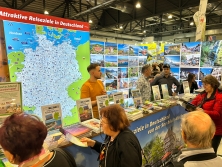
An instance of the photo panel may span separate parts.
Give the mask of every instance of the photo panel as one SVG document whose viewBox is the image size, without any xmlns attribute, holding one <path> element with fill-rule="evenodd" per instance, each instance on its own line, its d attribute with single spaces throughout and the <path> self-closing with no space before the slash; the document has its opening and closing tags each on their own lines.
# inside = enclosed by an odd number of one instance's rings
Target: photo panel
<svg viewBox="0 0 222 167">
<path fill-rule="evenodd" d="M 104 42 L 98 41 L 94 41 L 90 40 L 90 53 L 93 54 L 104 54 Z"/>
<path fill-rule="evenodd" d="M 117 79 L 118 77 L 118 68 L 106 68 L 105 71 L 105 79 Z"/>
<path fill-rule="evenodd" d="M 96 63 L 100 65 L 102 67 L 104 67 L 104 55 L 96 54 L 91 54 L 90 57 L 90 62 L 92 63 Z"/>
<path fill-rule="evenodd" d="M 207 42 L 202 42 L 201 50 L 200 67 L 211 67 L 216 65 L 218 63 L 215 63 L 217 55 L 219 49 L 220 41 L 205 41 Z"/>
<path fill-rule="evenodd" d="M 138 78 L 139 77 L 131 77 L 133 78 L 129 78 L 129 88 L 136 88 L 137 85 L 136 85 Z"/>
<path fill-rule="evenodd" d="M 220 41 L 219 45 L 216 59 L 214 63 L 214 66 L 222 66 L 222 41 Z"/>
<path fill-rule="evenodd" d="M 139 69 L 138 73 L 138 77 L 140 77 L 142 74 L 142 67 L 139 67 L 138 71 Z"/>
<path fill-rule="evenodd" d="M 213 70 L 213 68 L 200 68 L 199 76 L 199 80 L 201 80 L 207 75 L 211 74 Z"/>
<path fill-rule="evenodd" d="M 103 82 L 105 79 L 105 72 L 106 68 L 101 67 L 100 70 L 102 74 L 101 79 Z"/>
<path fill-rule="evenodd" d="M 123 92 L 124 99 L 130 98 L 129 97 L 129 89 L 121 89 L 117 91 L 119 92 Z"/>
<path fill-rule="evenodd" d="M 105 53 L 103 54 L 112 55 L 117 55 L 117 45 L 118 44 L 114 43 L 105 42 Z"/>
<path fill-rule="evenodd" d="M 129 45 L 125 44 L 118 44 L 118 55 L 128 55 L 129 49 Z"/>
<path fill-rule="evenodd" d="M 117 67 L 118 65 L 118 60 L 117 56 L 111 55 L 112 56 L 106 55 L 104 56 L 105 66 L 106 67 Z"/>
<path fill-rule="evenodd" d="M 169 64 L 171 68 L 172 67 L 179 67 L 180 65 L 180 56 L 175 55 L 173 56 L 165 56 L 164 59 L 164 64 Z"/>
<path fill-rule="evenodd" d="M 134 107 L 134 102 L 133 98 L 129 98 L 127 99 L 128 101 L 128 107 Z"/>
<path fill-rule="evenodd" d="M 145 56 L 140 56 L 139 59 L 139 66 L 143 66 L 147 64 L 147 57 Z"/>
<path fill-rule="evenodd" d="M 106 80 L 105 83 L 105 87 L 106 91 L 110 91 L 117 90 L 117 80 L 113 80 L 115 79 L 111 80 Z"/>
<path fill-rule="evenodd" d="M 179 73 L 180 69 L 181 68 L 170 68 L 171 74 L 171 75 L 177 79 L 179 82 L 180 76 L 179 74 L 181 73 Z"/>
<path fill-rule="evenodd" d="M 129 70 L 128 74 L 129 72 L 129 78 L 134 77 L 138 77 L 138 73 L 139 69 L 138 67 L 129 67 L 128 72 Z"/>
<path fill-rule="evenodd" d="M 181 56 L 181 67 L 189 67 L 193 68 L 194 67 L 198 67 L 200 66 L 199 61 L 200 63 L 200 54 L 192 54 L 188 55 L 185 55 Z"/>
<path fill-rule="evenodd" d="M 165 45 L 164 48 L 164 55 L 178 55 L 179 57 L 180 53 L 181 45 L 179 44 L 171 44 L 169 45 Z"/>
<path fill-rule="evenodd" d="M 146 46 L 138 46 L 138 56 L 148 56 L 148 47 Z"/>
<path fill-rule="evenodd" d="M 139 48 L 139 47 L 134 45 L 130 45 L 129 48 L 129 56 L 138 56 Z"/>
<path fill-rule="evenodd" d="M 119 78 L 118 81 L 117 87 L 118 85 L 117 89 L 122 89 L 129 88 L 129 79 L 127 78 Z"/>
<path fill-rule="evenodd" d="M 199 68 L 181 68 L 180 71 L 180 79 L 182 80 L 186 80 L 188 77 L 189 73 L 191 73 L 195 74 L 196 79 L 198 80 L 200 78 L 198 76 L 199 72 Z"/>
<path fill-rule="evenodd" d="M 139 62 L 139 61 L 138 57 L 134 56 L 132 57 L 128 57 L 128 66 L 132 67 L 133 66 L 138 66 Z"/>
<path fill-rule="evenodd" d="M 128 78 L 128 68 L 124 67 L 122 68 L 118 68 L 118 78 Z"/>
<path fill-rule="evenodd" d="M 198 83 L 199 88 L 203 88 L 203 84 L 201 80 L 199 80 Z"/>
<path fill-rule="evenodd" d="M 184 42 L 186 43 L 182 43 L 181 54 L 182 56 L 187 55 L 193 55 L 197 54 L 200 55 L 201 47 L 201 42 Z"/>
<path fill-rule="evenodd" d="M 221 81 L 222 67 L 217 67 L 219 68 L 213 68 L 211 74 L 212 75 L 218 79 L 218 81 Z"/>
<path fill-rule="evenodd" d="M 118 56 L 118 67 L 128 67 L 128 56 Z"/>
</svg>

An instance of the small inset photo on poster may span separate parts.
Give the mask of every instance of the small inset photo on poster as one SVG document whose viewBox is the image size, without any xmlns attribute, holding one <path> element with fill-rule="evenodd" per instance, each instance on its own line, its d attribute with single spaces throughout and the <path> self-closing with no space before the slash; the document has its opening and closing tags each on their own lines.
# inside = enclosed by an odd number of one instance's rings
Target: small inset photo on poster
<svg viewBox="0 0 222 167">
<path fill-rule="evenodd" d="M 127 44 L 118 44 L 118 55 L 128 55 L 129 47 Z"/>
<path fill-rule="evenodd" d="M 134 107 L 134 102 L 133 98 L 128 98 L 127 101 L 128 103 L 128 107 Z"/>
<path fill-rule="evenodd" d="M 98 41 L 94 41 L 90 40 L 90 53 L 93 54 L 104 54 L 104 42 Z"/>
<path fill-rule="evenodd" d="M 164 64 L 169 64 L 171 68 L 172 67 L 179 67 L 180 63 L 180 56 L 165 56 L 164 59 Z"/>
<path fill-rule="evenodd" d="M 128 78 L 128 68 L 118 68 L 118 78 Z"/>
<path fill-rule="evenodd" d="M 91 54 L 90 57 L 90 62 L 92 63 L 96 63 L 100 65 L 102 67 L 104 67 L 104 56 L 103 55 L 95 54 Z"/>
<path fill-rule="evenodd" d="M 211 74 L 213 70 L 213 68 L 200 68 L 199 76 L 199 80 L 201 80 L 207 75 Z"/>
<path fill-rule="evenodd" d="M 129 57 L 128 60 L 129 65 L 130 67 L 134 66 L 138 66 L 139 62 L 139 61 L 138 57 L 134 56 L 133 57 Z"/>
<path fill-rule="evenodd" d="M 177 68 L 170 68 L 171 74 L 171 75 L 177 79 L 178 81 L 180 76 L 179 74 L 179 70 L 181 69 Z"/>
<path fill-rule="evenodd" d="M 105 42 L 105 54 L 112 55 L 117 55 L 117 45 L 118 44 L 114 43 Z"/>
<path fill-rule="evenodd" d="M 139 49 L 138 52 L 138 56 L 148 56 L 148 47 L 146 46 L 139 46 L 138 49 Z"/>
<path fill-rule="evenodd" d="M 51 119 L 53 120 L 47 121 L 45 123 L 47 130 L 47 131 L 51 131 L 58 130 L 60 130 L 58 129 L 62 127 L 62 123 L 61 120 L 55 120 Z"/>
<path fill-rule="evenodd" d="M 220 68 L 213 68 L 211 74 L 213 76 L 217 78 L 219 82 L 220 81 L 221 81 L 222 67 L 218 67 Z"/>
<path fill-rule="evenodd" d="M 105 55 L 104 59 L 105 61 L 105 67 L 117 67 L 117 56 L 112 55 L 112 56 Z"/>
<path fill-rule="evenodd" d="M 134 45 L 130 45 L 129 48 L 129 56 L 138 56 L 139 48 L 139 47 Z"/>
<path fill-rule="evenodd" d="M 136 88 L 137 85 L 136 85 L 138 78 L 139 77 L 131 77 L 133 78 L 129 78 L 129 88 Z"/>
<path fill-rule="evenodd" d="M 143 66 L 147 64 L 147 57 L 145 56 L 140 56 L 139 59 L 139 66 Z"/>
<path fill-rule="evenodd" d="M 199 42 L 184 42 L 186 43 L 182 43 L 182 48 L 181 52 L 182 56 L 186 55 L 195 54 L 199 54 L 200 56 L 201 43 Z"/>
<path fill-rule="evenodd" d="M 128 56 L 118 56 L 118 67 L 128 67 Z"/>
<path fill-rule="evenodd" d="M 118 89 L 124 89 L 129 87 L 129 79 L 127 78 L 119 78 L 118 81 Z"/>
<path fill-rule="evenodd" d="M 199 67 L 200 58 L 200 54 L 193 54 L 191 55 L 185 55 L 181 56 L 181 67 Z"/>
<path fill-rule="evenodd" d="M 105 79 L 117 79 L 118 73 L 118 68 L 106 68 L 105 71 Z"/>
<path fill-rule="evenodd" d="M 117 80 L 113 80 L 115 79 L 111 80 L 107 80 L 105 81 L 105 85 L 106 91 L 118 90 L 117 89 Z"/>
<path fill-rule="evenodd" d="M 188 77 L 189 73 L 193 73 L 198 81 L 199 68 L 181 68 L 180 71 L 180 79 L 182 80 L 186 80 Z"/>
<path fill-rule="evenodd" d="M 139 68 L 137 67 L 131 67 L 127 70 L 129 70 L 129 78 L 132 77 L 138 77 L 138 72 Z"/>
<path fill-rule="evenodd" d="M 179 44 L 168 44 L 170 45 L 165 45 L 164 48 L 164 55 L 180 55 L 180 53 L 181 45 Z"/>
</svg>

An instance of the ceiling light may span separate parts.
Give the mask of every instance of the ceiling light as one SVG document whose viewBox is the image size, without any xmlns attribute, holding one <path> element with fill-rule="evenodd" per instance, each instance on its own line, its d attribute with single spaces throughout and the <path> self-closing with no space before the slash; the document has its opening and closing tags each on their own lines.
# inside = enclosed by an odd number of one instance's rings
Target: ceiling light
<svg viewBox="0 0 222 167">
<path fill-rule="evenodd" d="M 194 24 L 193 20 L 191 23 L 190 21 L 190 25 L 193 26 Z"/>
<path fill-rule="evenodd" d="M 120 25 L 120 29 L 123 29 L 122 25 L 121 27 Z"/>
<path fill-rule="evenodd" d="M 146 30 L 144 30 L 143 33 L 146 33 Z"/>
<path fill-rule="evenodd" d="M 168 15 L 168 18 L 171 19 L 172 17 L 172 15 Z"/>
<path fill-rule="evenodd" d="M 45 14 L 47 14 L 48 16 L 49 12 L 45 10 L 44 13 Z"/>
<path fill-rule="evenodd" d="M 141 8 L 141 6 L 140 2 L 137 2 L 136 7 L 137 8 Z"/>
<path fill-rule="evenodd" d="M 93 23 L 93 22 L 90 18 L 89 23 Z"/>
</svg>

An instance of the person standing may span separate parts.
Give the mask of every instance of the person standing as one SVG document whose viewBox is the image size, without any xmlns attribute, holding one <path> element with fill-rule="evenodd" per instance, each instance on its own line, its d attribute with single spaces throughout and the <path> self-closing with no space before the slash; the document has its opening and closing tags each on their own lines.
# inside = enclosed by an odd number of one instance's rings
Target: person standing
<svg viewBox="0 0 222 167">
<path fill-rule="evenodd" d="M 196 77 L 195 74 L 191 73 L 189 73 L 188 76 L 187 80 L 184 81 L 188 81 L 190 90 L 190 93 L 194 93 L 194 90 L 198 89 L 198 86 L 196 80 L 195 82 Z M 184 93 L 183 85 L 182 83 L 180 93 Z"/>
<path fill-rule="evenodd" d="M 105 95 L 106 93 L 103 83 L 98 79 L 101 79 L 102 73 L 100 69 L 100 68 L 99 64 L 91 64 L 87 67 L 87 71 L 89 72 L 90 76 L 90 78 L 83 84 L 81 90 L 81 94 L 80 98 L 82 99 L 85 98 L 91 98 L 92 105 L 93 109 L 93 114 L 94 118 L 99 118 L 98 107 L 97 108 L 96 96 Z"/>
<path fill-rule="evenodd" d="M 152 72 L 151 67 L 150 65 L 146 65 L 144 66 L 143 66 L 141 71 L 142 75 L 141 76 L 138 80 L 136 84 L 137 85 L 136 88 L 140 90 L 142 97 L 143 104 L 146 100 L 150 101 L 151 97 L 151 89 L 150 85 L 149 78 L 150 77 Z"/>
<path fill-rule="evenodd" d="M 167 84 L 170 97 L 171 96 L 173 96 L 177 95 L 180 90 L 180 84 L 176 78 L 170 75 L 170 65 L 168 64 L 164 64 L 163 66 L 163 70 L 164 74 L 163 72 L 164 75 L 161 75 L 157 77 L 151 82 L 151 86 L 158 85 L 159 85 L 161 94 L 162 97 L 162 92 L 161 85 L 163 84 Z M 174 92 L 172 92 L 172 86 L 174 83 L 177 87 L 176 91 Z"/>
</svg>

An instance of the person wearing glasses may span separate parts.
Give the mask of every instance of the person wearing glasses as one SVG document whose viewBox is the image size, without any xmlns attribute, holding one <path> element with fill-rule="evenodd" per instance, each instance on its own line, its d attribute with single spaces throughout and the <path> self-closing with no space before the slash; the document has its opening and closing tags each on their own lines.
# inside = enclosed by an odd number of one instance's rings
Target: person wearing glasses
<svg viewBox="0 0 222 167">
<path fill-rule="evenodd" d="M 219 81 L 213 76 L 211 75 L 206 75 L 202 80 L 204 91 L 196 96 L 192 101 L 191 103 L 196 106 L 197 106 L 197 110 L 203 111 L 204 112 L 208 114 L 214 122 L 216 127 L 216 131 L 214 136 L 212 140 L 212 146 L 214 149 L 215 153 L 217 153 L 217 150 L 221 140 L 222 134 L 222 90 L 218 89 L 220 85 Z"/>
<path fill-rule="evenodd" d="M 141 148 L 139 141 L 135 135 L 132 131 L 128 129 L 129 124 L 130 125 L 124 110 L 119 104 L 114 104 L 107 107 L 101 109 L 100 114 L 101 112 L 101 126 L 106 137 L 103 144 L 99 142 L 85 137 L 80 140 L 83 142 L 87 142 L 87 145 L 99 153 L 99 163 L 100 167 L 130 167 L 128 166 L 137 167 L 141 167 L 142 163 L 142 159 Z"/>
<path fill-rule="evenodd" d="M 47 135 L 47 129 L 45 125 L 36 117 L 26 114 L 14 114 L 6 118 L 6 119 L 0 128 L 0 144 L 2 148 L 6 158 L 8 159 L 10 163 L 18 165 L 19 167 L 77 167 L 73 164 L 71 165 L 63 154 L 59 151 L 53 150 L 55 151 L 50 151 L 44 148 L 43 147 L 43 143 Z M 74 159 L 73 160 L 75 163 Z"/>
</svg>

